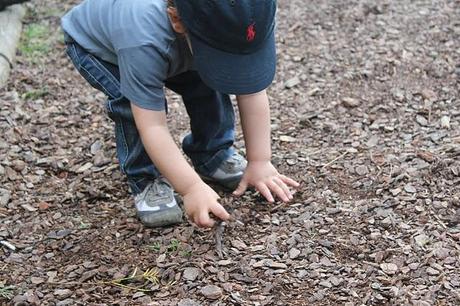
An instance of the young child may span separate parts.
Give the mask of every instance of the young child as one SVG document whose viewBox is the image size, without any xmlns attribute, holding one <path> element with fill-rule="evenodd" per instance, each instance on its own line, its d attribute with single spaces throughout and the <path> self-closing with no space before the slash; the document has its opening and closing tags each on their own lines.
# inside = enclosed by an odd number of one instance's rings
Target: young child
<svg viewBox="0 0 460 306">
<path fill-rule="evenodd" d="M 174 190 L 182 196 L 186 214 L 199 227 L 212 227 L 214 222 L 209 213 L 225 221 L 231 217 L 219 203 L 219 195 L 203 181 L 216 183 L 234 191 L 234 195 L 241 195 L 252 185 L 271 203 L 276 197 L 285 202 L 292 199 L 291 187 L 298 187 L 298 182 L 278 173 L 271 162 L 269 99 L 265 90 L 272 82 L 275 72 L 276 60 L 274 36 L 276 0 L 192 0 L 85 0 L 65 15 L 62 20 L 68 55 L 82 76 L 94 87 L 108 95 L 107 109 L 110 117 L 115 123 L 117 154 L 122 172 L 127 175 L 129 185 L 135 196 L 134 200 L 139 219 L 147 226 L 162 226 L 180 222 L 182 215 L 174 196 Z M 191 133 L 183 139 L 182 148 L 193 164 L 194 170 L 185 160 L 170 134 L 166 122 L 167 103 L 164 94 L 164 86 L 181 95 L 191 122 Z M 234 150 L 234 113 L 229 94 L 236 95 L 247 153 L 247 161 Z"/>
</svg>

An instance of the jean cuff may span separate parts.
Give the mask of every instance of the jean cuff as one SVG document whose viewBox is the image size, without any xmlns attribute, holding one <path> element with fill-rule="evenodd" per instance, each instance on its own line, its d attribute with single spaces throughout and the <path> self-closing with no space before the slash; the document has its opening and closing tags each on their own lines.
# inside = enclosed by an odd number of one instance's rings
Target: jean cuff
<svg viewBox="0 0 460 306">
<path fill-rule="evenodd" d="M 136 195 L 142 192 L 148 185 L 149 184 L 155 180 L 155 178 L 147 177 L 129 177 L 128 180 L 128 185 L 130 188 L 133 195 Z"/>
<path fill-rule="evenodd" d="M 211 176 L 218 169 L 221 164 L 234 154 L 234 149 L 235 148 L 231 147 L 230 148 L 224 149 L 221 150 L 216 153 L 210 158 L 206 160 L 206 162 L 199 164 L 192 161 L 197 172 L 205 176 Z"/>
</svg>

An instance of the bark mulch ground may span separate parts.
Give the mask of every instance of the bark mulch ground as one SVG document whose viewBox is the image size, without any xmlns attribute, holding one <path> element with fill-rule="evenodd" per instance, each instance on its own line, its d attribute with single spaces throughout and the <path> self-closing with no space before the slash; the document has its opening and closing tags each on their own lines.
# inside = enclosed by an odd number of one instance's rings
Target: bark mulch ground
<svg viewBox="0 0 460 306">
<path fill-rule="evenodd" d="M 277 78 L 270 91 L 272 109 L 273 161 L 279 169 L 303 182 L 293 203 L 268 205 L 253 191 L 238 199 L 223 193 L 223 202 L 241 223 L 233 222 L 219 228 L 222 240 L 216 247 L 216 230 L 201 230 L 186 222 L 179 226 L 161 229 L 146 229 L 136 220 L 132 200 L 116 163 L 112 126 L 104 111 L 104 97 L 86 85 L 66 58 L 59 28 L 59 16 L 79 1 L 35 0 L 30 3 L 16 65 L 6 88 L 0 92 L 0 242 L 0 304 L 11 305 L 387 305 L 460 305 L 460 21 L 459 1 L 432 1 L 416 0 L 386 1 L 368 0 L 324 1 L 280 0 L 277 33 L 279 64 Z M 177 139 L 187 131 L 188 120 L 179 98 L 169 93 L 170 129 Z M 235 146 L 244 151 L 240 133 Z"/>
</svg>

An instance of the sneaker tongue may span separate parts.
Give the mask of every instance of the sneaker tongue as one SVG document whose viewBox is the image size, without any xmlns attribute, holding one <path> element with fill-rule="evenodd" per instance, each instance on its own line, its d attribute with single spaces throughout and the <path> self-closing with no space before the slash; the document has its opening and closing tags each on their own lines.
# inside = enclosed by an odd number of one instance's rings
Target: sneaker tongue
<svg viewBox="0 0 460 306">
<path fill-rule="evenodd" d="M 157 182 L 153 184 L 154 193 L 157 194 L 162 195 L 166 193 L 167 192 L 166 188 L 166 184 L 165 184 L 162 182 Z"/>
<path fill-rule="evenodd" d="M 168 192 L 166 184 L 165 184 L 161 182 L 156 182 L 151 185 L 149 190 L 147 192 L 146 196 L 150 201 L 155 200 L 156 200 L 159 198 L 164 198 L 168 197 Z"/>
<path fill-rule="evenodd" d="M 233 154 L 228 160 L 228 162 L 232 164 L 236 164 L 240 161 L 240 157 L 236 154 Z"/>
</svg>

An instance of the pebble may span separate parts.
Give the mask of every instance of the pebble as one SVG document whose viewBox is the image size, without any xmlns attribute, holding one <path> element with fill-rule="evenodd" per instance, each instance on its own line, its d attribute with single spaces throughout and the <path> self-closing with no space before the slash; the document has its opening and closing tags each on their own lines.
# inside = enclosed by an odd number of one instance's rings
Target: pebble
<svg viewBox="0 0 460 306">
<path fill-rule="evenodd" d="M 338 278 L 334 276 L 333 276 L 329 278 L 329 280 L 334 286 L 338 286 L 342 283 L 342 279 Z"/>
<path fill-rule="evenodd" d="M 8 190 L 1 188 L 0 189 L 0 206 L 6 206 L 10 200 L 11 198 L 11 192 Z"/>
<path fill-rule="evenodd" d="M 286 81 L 284 85 L 286 87 L 284 88 L 290 89 L 296 86 L 301 83 L 301 81 L 299 77 L 297 76 L 295 77 L 294 77 Z"/>
<path fill-rule="evenodd" d="M 446 129 L 450 129 L 450 117 L 448 116 L 443 116 L 441 119 L 441 128 Z"/>
<path fill-rule="evenodd" d="M 405 184 L 404 190 L 409 193 L 415 193 L 417 192 L 416 188 L 412 185 L 411 184 L 407 184 L 406 186 Z"/>
<path fill-rule="evenodd" d="M 297 275 L 297 278 L 302 279 L 306 276 L 308 275 L 308 271 L 306 270 L 300 270 Z"/>
<path fill-rule="evenodd" d="M 316 87 L 317 88 L 314 88 L 308 91 L 307 94 L 309 96 L 314 96 L 318 95 L 321 91 L 320 89 Z"/>
<path fill-rule="evenodd" d="M 420 124 L 422 126 L 427 126 L 428 124 L 428 120 L 424 117 L 420 115 L 417 115 L 416 118 L 416 122 Z"/>
<path fill-rule="evenodd" d="M 379 141 L 379 137 L 376 135 L 372 135 L 369 139 L 366 144 L 367 146 L 367 147 L 371 148 L 377 146 L 377 145 Z"/>
<path fill-rule="evenodd" d="M 161 254 L 161 256 L 160 254 L 156 260 L 157 263 L 163 263 L 166 259 L 166 254 Z"/>
<path fill-rule="evenodd" d="M 427 274 L 432 275 L 430 276 L 435 276 L 440 274 L 441 273 L 437 270 L 431 267 L 428 267 L 426 270 Z"/>
<path fill-rule="evenodd" d="M 201 292 L 206 298 L 211 299 L 213 300 L 218 299 L 222 296 L 222 290 L 220 287 L 213 285 L 207 285 L 201 289 Z"/>
<path fill-rule="evenodd" d="M 420 234 L 414 238 L 416 244 L 421 247 L 425 246 L 430 240 L 428 236 L 424 234 Z"/>
<path fill-rule="evenodd" d="M 368 174 L 368 170 L 367 166 L 363 165 L 361 165 L 357 167 L 356 166 L 355 170 L 358 175 L 363 176 L 367 174 Z"/>
<path fill-rule="evenodd" d="M 21 207 L 22 207 L 29 212 L 33 212 L 37 211 L 37 208 L 34 207 L 29 204 L 22 204 Z"/>
<path fill-rule="evenodd" d="M 74 293 L 69 289 L 56 289 L 53 294 L 59 298 L 61 299 L 65 299 L 71 296 Z"/>
<path fill-rule="evenodd" d="M 319 262 L 319 256 L 315 253 L 311 254 L 309 257 L 309 261 L 315 263 Z"/>
<path fill-rule="evenodd" d="M 267 266 L 271 268 L 278 269 L 287 269 L 287 265 L 283 263 L 275 262 L 270 260 L 267 262 Z"/>
<path fill-rule="evenodd" d="M 318 284 L 324 287 L 329 288 L 333 287 L 333 286 L 330 281 L 324 280 L 326 281 L 322 281 Z"/>
<path fill-rule="evenodd" d="M 358 107 L 361 103 L 361 101 L 357 99 L 349 97 L 345 97 L 343 98 L 342 99 L 342 103 L 345 107 L 349 108 L 353 108 Z"/>
<path fill-rule="evenodd" d="M 320 261 L 320 262 L 323 266 L 330 267 L 334 266 L 334 264 L 330 261 L 328 257 L 323 256 Z"/>
<path fill-rule="evenodd" d="M 49 208 L 51 206 L 46 202 L 43 201 L 39 203 L 38 206 L 39 210 L 45 210 Z"/>
<path fill-rule="evenodd" d="M 216 263 L 220 266 L 228 266 L 234 263 L 233 262 L 232 260 L 221 260 Z"/>
<path fill-rule="evenodd" d="M 38 277 L 31 277 L 31 280 L 32 284 L 36 284 L 36 285 L 44 282 L 46 281 L 42 278 Z"/>
<path fill-rule="evenodd" d="M 198 277 L 200 274 L 200 270 L 197 268 L 191 267 L 189 267 L 185 269 L 183 273 L 183 278 L 189 281 L 195 281 Z"/>
<path fill-rule="evenodd" d="M 281 135 L 279 138 L 280 141 L 283 142 L 295 142 L 296 140 L 296 138 L 286 135 Z"/>
<path fill-rule="evenodd" d="M 24 161 L 20 160 L 14 160 L 12 163 L 12 165 L 13 169 L 19 172 L 21 172 L 25 169 L 26 165 L 26 163 Z"/>
<path fill-rule="evenodd" d="M 393 275 L 394 274 L 398 271 L 398 266 L 396 264 L 392 263 L 384 263 L 380 264 L 380 266 L 381 270 L 387 274 Z"/>
<path fill-rule="evenodd" d="M 97 140 L 91 145 L 90 150 L 91 154 L 95 155 L 97 152 L 101 150 L 102 146 L 103 146 L 101 141 L 99 140 Z"/>
<path fill-rule="evenodd" d="M 289 255 L 290 259 L 294 259 L 298 257 L 301 253 L 301 251 L 295 248 L 293 248 L 289 250 Z"/>
</svg>

